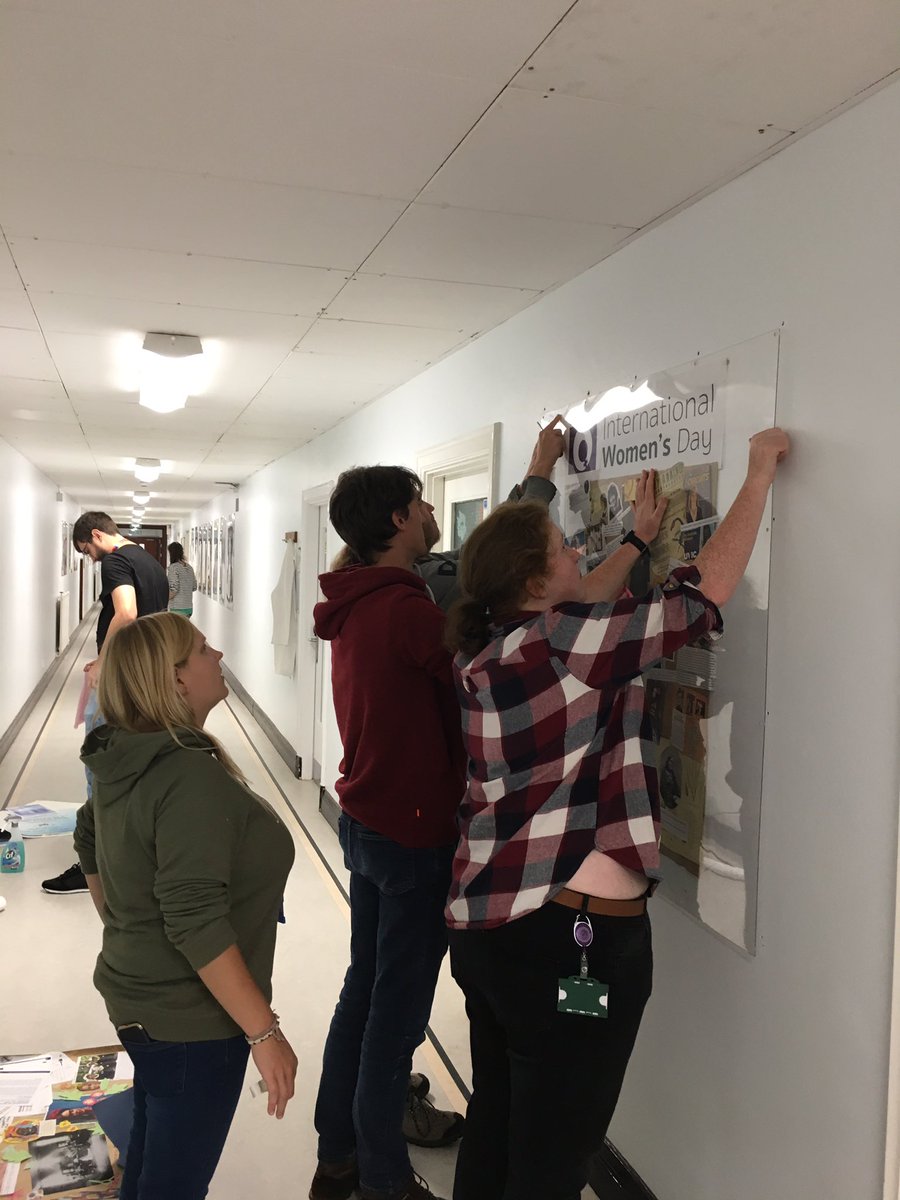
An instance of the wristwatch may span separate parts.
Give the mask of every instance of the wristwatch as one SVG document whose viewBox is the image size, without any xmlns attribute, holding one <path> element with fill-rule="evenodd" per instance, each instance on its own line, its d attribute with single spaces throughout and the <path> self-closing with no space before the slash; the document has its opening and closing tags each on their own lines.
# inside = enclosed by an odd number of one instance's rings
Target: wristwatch
<svg viewBox="0 0 900 1200">
<path fill-rule="evenodd" d="M 633 545 L 641 554 L 647 553 L 649 548 L 647 543 L 638 537 L 633 531 L 629 531 L 622 536 L 622 544 L 629 543 Z"/>
</svg>

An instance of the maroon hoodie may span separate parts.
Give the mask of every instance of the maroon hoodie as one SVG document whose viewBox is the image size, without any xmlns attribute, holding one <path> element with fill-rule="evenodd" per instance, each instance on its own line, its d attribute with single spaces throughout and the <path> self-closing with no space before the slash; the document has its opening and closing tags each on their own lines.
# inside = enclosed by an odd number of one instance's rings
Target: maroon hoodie
<svg viewBox="0 0 900 1200">
<path fill-rule="evenodd" d="M 319 577 L 326 599 L 314 608 L 316 635 L 332 642 L 332 683 L 335 709 L 344 752 L 336 788 L 343 810 L 366 826 L 406 847 L 432 847 L 455 844 L 457 837 L 456 813 L 465 789 L 465 760 L 461 735 L 461 716 L 452 676 L 450 655 L 442 643 L 445 615 L 430 598 L 424 581 L 414 573 L 397 567 L 354 566 Z"/>
</svg>

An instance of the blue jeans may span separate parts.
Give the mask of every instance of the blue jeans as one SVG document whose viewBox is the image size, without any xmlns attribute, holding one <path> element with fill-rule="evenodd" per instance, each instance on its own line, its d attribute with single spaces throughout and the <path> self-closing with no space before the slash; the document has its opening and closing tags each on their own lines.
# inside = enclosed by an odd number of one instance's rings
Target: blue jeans
<svg viewBox="0 0 900 1200">
<path fill-rule="evenodd" d="M 440 967 L 448 942 L 443 912 L 450 883 L 450 870 L 454 847 L 406 848 L 342 814 L 338 831 L 350 877 L 351 960 L 327 1038 L 315 1114 L 319 1161 L 337 1164 L 357 1155 L 361 1185 L 377 1193 L 400 1190 L 413 1176 L 401 1125 L 414 1050 L 424 1039 Z"/>
<path fill-rule="evenodd" d="M 90 693 L 85 708 L 84 717 L 85 737 L 97 726 L 105 723 L 105 719 L 99 709 L 98 689 L 94 688 Z M 93 773 L 85 766 L 86 783 L 88 800 L 92 799 Z"/>
<path fill-rule="evenodd" d="M 234 1115 L 245 1073 L 250 1048 L 243 1036 L 226 1039 L 183 1043 L 154 1041 L 144 1044 L 122 1041 L 134 1063 L 134 1117 L 119 1200 L 201 1200 L 206 1196 Z"/>
</svg>

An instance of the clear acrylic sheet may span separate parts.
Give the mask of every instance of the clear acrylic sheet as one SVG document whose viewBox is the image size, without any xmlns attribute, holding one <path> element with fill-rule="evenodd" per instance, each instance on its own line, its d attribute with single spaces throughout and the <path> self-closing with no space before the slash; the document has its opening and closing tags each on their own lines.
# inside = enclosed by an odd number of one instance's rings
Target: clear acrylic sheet
<svg viewBox="0 0 900 1200">
<path fill-rule="evenodd" d="M 647 702 L 657 729 L 663 842 L 661 895 L 742 950 L 755 953 L 760 814 L 765 720 L 771 499 L 744 580 L 724 610 L 725 636 L 712 648 L 690 647 L 646 674 Z M 753 433 L 774 424 L 779 338 L 777 331 L 587 399 L 564 414 L 572 427 L 562 507 L 562 525 L 568 539 L 583 545 L 588 568 L 602 561 L 630 526 L 630 481 L 644 468 L 655 467 L 670 499 L 661 536 L 630 585 L 635 593 L 697 555 L 736 496 L 746 473 L 748 440 Z"/>
</svg>

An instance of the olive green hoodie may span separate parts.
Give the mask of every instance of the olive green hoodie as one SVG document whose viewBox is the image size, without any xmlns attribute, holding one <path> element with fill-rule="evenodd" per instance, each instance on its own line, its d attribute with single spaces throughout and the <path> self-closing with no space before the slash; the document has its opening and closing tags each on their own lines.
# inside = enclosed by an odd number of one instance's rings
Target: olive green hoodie
<svg viewBox="0 0 900 1200">
<path fill-rule="evenodd" d="M 87 736 L 80 757 L 94 774 L 93 797 L 78 812 L 75 845 L 85 874 L 99 873 L 106 900 L 103 941 L 93 978 L 115 1026 L 139 1021 L 153 1038 L 166 1041 L 194 1041 L 231 1037 L 241 1032 L 195 973 L 236 942 L 260 991 L 270 1000 L 276 926 L 283 889 L 294 855 L 293 838 L 271 808 L 232 777 L 213 755 L 210 742 L 196 732 L 179 730 L 180 746 L 167 731 L 137 734 L 102 725 Z"/>
</svg>

